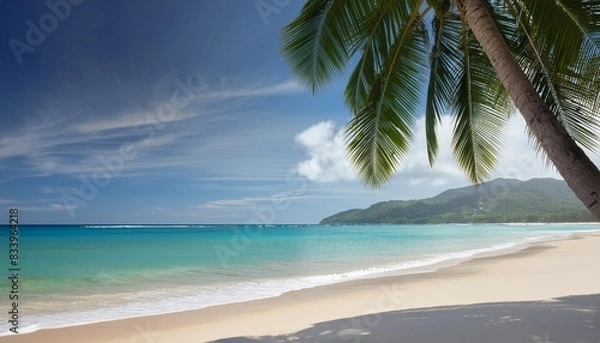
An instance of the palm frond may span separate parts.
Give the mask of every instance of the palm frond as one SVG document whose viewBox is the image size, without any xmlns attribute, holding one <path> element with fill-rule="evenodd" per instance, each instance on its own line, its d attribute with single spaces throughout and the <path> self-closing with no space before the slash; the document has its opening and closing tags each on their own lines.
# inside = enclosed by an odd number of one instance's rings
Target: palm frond
<svg viewBox="0 0 600 343">
<path fill-rule="evenodd" d="M 455 13 L 437 11 L 432 24 L 435 39 L 430 56 L 430 71 L 425 112 L 427 151 L 429 163 L 433 166 L 438 150 L 438 145 L 436 129 L 438 123 L 443 115 L 447 114 L 452 98 L 457 86 L 458 78 L 456 77 L 459 72 L 458 68 L 461 64 L 461 57 L 457 48 L 460 44 L 461 21 L 459 16 Z"/>
<path fill-rule="evenodd" d="M 334 0 L 309 0 L 304 6 L 299 16 L 282 30 L 282 39 L 283 43 L 282 54 L 291 66 L 300 83 L 310 88 L 313 93 L 323 88 L 333 77 L 341 72 L 347 65 L 357 40 L 357 23 L 361 21 L 372 4 L 371 0 L 356 1 Z"/>
<path fill-rule="evenodd" d="M 594 32 L 598 30 L 598 18 L 593 18 L 598 15 L 597 11 L 598 1 L 549 0 L 545 1 L 529 0 L 515 0 L 515 5 L 521 14 L 521 24 L 529 33 L 534 40 L 544 58 L 553 62 L 558 71 L 565 73 L 572 69 L 581 70 L 585 69 L 586 63 L 591 55 L 597 55 L 600 49 L 600 45 Z M 586 2 L 587 6 L 581 6 Z"/>
<path fill-rule="evenodd" d="M 385 59 L 381 70 L 375 77 L 364 104 L 358 112 L 350 122 L 347 131 L 347 145 L 349 156 L 362 180 L 369 186 L 377 187 L 390 178 L 396 170 L 401 159 L 407 153 L 412 137 L 416 113 L 425 79 L 424 75 L 427 67 L 428 35 L 425 26 L 422 22 L 415 22 L 420 7 L 416 6 L 411 18 L 397 35 L 396 40 Z"/>
<path fill-rule="evenodd" d="M 517 59 L 534 87 L 569 133 L 579 144 L 591 150 L 597 150 L 599 146 L 600 124 L 597 112 L 599 107 L 597 94 L 600 93 L 600 77 L 597 72 L 600 67 L 600 1 L 570 0 L 558 0 L 541 2 L 532 0 L 518 0 L 513 3 L 506 0 L 518 22 L 521 42 Z M 541 150 L 535 141 L 536 149 Z M 553 18 L 552 22 L 546 19 Z"/>
<path fill-rule="evenodd" d="M 509 107 L 504 103 L 498 101 L 499 97 L 492 89 L 498 88 L 499 81 L 483 49 L 476 41 L 468 27 L 463 22 L 461 33 L 461 46 L 462 62 L 460 69 L 459 82 L 454 99 L 455 120 L 453 142 L 453 149 L 459 165 L 467 174 L 472 182 L 477 183 L 481 182 L 490 176 L 496 166 L 503 128 L 508 116 Z"/>
<path fill-rule="evenodd" d="M 412 0 L 405 1 L 389 0 L 379 0 L 373 6 L 362 22 L 357 23 L 360 27 L 357 38 L 357 49 L 362 55 L 350 77 L 344 94 L 346 102 L 353 113 L 357 113 L 365 101 L 371 85 L 383 66 L 385 57 L 395 42 L 396 36 L 405 25 L 416 5 L 420 1 Z"/>
</svg>

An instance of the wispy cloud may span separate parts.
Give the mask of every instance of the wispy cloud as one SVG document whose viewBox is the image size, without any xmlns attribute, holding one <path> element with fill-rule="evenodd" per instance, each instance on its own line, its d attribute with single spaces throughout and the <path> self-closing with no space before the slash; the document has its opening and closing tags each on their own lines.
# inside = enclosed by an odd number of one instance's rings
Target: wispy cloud
<svg viewBox="0 0 600 343">
<path fill-rule="evenodd" d="M 74 131 L 82 133 L 92 133 L 102 131 L 106 131 L 123 129 L 140 128 L 146 126 L 163 125 L 196 117 L 200 114 L 179 111 L 177 114 L 169 117 L 160 118 L 156 113 L 151 113 L 147 112 L 143 113 L 136 113 L 124 114 L 114 118 L 102 120 L 96 120 L 78 124 L 73 126 Z"/>
<path fill-rule="evenodd" d="M 72 205 L 68 205 L 57 203 L 53 203 L 43 206 L 39 205 L 27 206 L 20 206 L 19 209 L 20 211 L 35 212 L 61 212 L 76 209 L 76 206 Z"/>
<path fill-rule="evenodd" d="M 42 193 L 47 194 L 78 194 L 79 192 L 78 188 L 73 187 L 69 187 L 51 186 L 42 186 L 41 189 Z"/>
<path fill-rule="evenodd" d="M 13 134 L 0 139 L 0 165 L 9 168 L 18 168 L 22 172 L 14 177 L 43 176 L 62 174 L 77 174 L 93 172 L 102 166 L 98 158 L 117 154 L 120 147 L 126 144 L 137 152 L 135 159 L 127 162 L 124 172 L 114 176 L 123 177 L 156 169 L 187 166 L 192 167 L 202 162 L 198 157 L 216 149 L 209 144 L 217 145 L 218 141 L 210 140 L 216 134 L 206 131 L 208 127 L 219 125 L 218 121 L 211 122 L 209 118 L 223 118 L 252 107 L 254 98 L 290 94 L 300 90 L 296 83 L 290 81 L 268 84 L 221 85 L 217 88 L 199 87 L 196 80 L 189 80 L 179 80 L 171 85 L 171 92 L 177 92 L 177 97 L 190 100 L 187 105 L 177 109 L 177 113 L 166 116 L 160 113 L 161 106 L 171 104 L 173 96 L 167 96 L 164 101 L 154 104 L 155 111 L 145 112 L 135 111 L 113 115 L 108 114 L 102 119 L 62 121 L 59 126 L 54 122 L 36 123 L 32 121 L 29 125 L 16 129 Z M 231 137 L 220 142 L 230 144 L 236 140 L 247 139 L 243 137 Z M 244 98 L 242 102 L 227 101 Z M 204 151 L 197 151 L 201 146 Z"/>
<path fill-rule="evenodd" d="M 211 104 L 239 98 L 246 98 L 287 95 L 304 91 L 297 82 L 290 80 L 274 84 L 242 85 L 227 86 L 223 83 L 219 88 L 214 89 L 205 84 L 198 85 L 190 79 L 186 81 L 177 79 L 175 83 L 171 84 L 172 92 L 171 96 L 162 102 L 153 106 L 156 109 L 152 112 L 138 112 L 120 115 L 114 118 L 90 121 L 78 124 L 73 127 L 76 131 L 84 133 L 113 130 L 156 125 L 164 125 L 172 122 L 176 122 L 203 116 L 216 115 L 224 112 L 221 105 L 218 109 L 210 108 Z M 170 106 L 171 109 L 176 109 L 175 113 L 168 116 L 161 116 L 161 108 L 170 105 L 180 105 L 183 101 L 185 104 L 184 109 L 180 109 L 176 106 Z"/>
<path fill-rule="evenodd" d="M 260 203 L 278 201 L 282 200 L 289 201 L 308 198 L 310 196 L 304 195 L 295 195 L 291 193 L 287 192 L 282 192 L 280 193 L 276 193 L 269 197 L 246 197 L 234 199 L 223 199 L 205 202 L 198 205 L 198 209 L 206 209 L 210 210 L 219 209 L 232 209 L 249 208 L 256 205 Z"/>
<path fill-rule="evenodd" d="M 236 98 L 256 97 L 260 97 L 292 94 L 306 91 L 296 82 L 291 80 L 290 80 L 279 83 L 268 85 L 249 85 L 232 87 L 222 86 L 221 89 L 211 90 L 198 94 L 198 101 L 204 101 L 208 100 L 215 101 L 219 101 L 228 100 Z"/>
<path fill-rule="evenodd" d="M 63 192 L 70 194 L 76 194 L 80 192 L 77 189 L 68 187 L 43 186 L 42 189 L 42 195 L 35 199 L 29 198 L 26 200 L 18 200 L 0 199 L 0 205 L 4 205 L 17 206 L 20 212 L 59 212 L 74 208 L 76 207 L 62 203 L 54 196 L 57 194 L 64 194 Z"/>
</svg>

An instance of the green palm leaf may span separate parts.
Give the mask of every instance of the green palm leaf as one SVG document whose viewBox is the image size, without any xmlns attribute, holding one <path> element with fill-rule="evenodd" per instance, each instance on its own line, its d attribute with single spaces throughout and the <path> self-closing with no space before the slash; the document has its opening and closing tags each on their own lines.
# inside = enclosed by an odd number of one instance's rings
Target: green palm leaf
<svg viewBox="0 0 600 343">
<path fill-rule="evenodd" d="M 534 87 L 573 138 L 581 145 L 591 150 L 597 150 L 599 145 L 600 124 L 597 117 L 598 105 L 597 93 L 600 86 L 600 78 L 597 72 L 600 68 L 600 10 L 600 1 L 587 1 L 559 0 L 542 2 L 530 0 L 518 0 L 513 4 L 509 3 L 509 7 L 517 19 L 521 42 L 517 59 Z M 538 143 L 534 141 L 534 146 L 540 151 Z M 552 21 L 538 19 L 540 18 L 553 18 Z"/>
<path fill-rule="evenodd" d="M 462 61 L 458 86 L 453 99 L 455 118 L 453 141 L 453 149 L 459 165 L 467 174 L 472 182 L 478 183 L 483 181 L 490 176 L 496 166 L 502 131 L 509 113 L 510 106 L 499 100 L 503 99 L 493 89 L 498 89 L 500 84 L 486 55 L 464 22 L 461 31 L 461 47 Z"/>
<path fill-rule="evenodd" d="M 424 24 L 408 21 L 407 25 L 398 33 L 396 42 L 391 49 L 380 72 L 376 76 L 364 105 L 350 122 L 347 131 L 348 150 L 350 158 L 356 167 L 359 175 L 368 186 L 377 187 L 392 176 L 396 169 L 400 160 L 407 152 L 410 144 L 416 111 L 420 100 L 420 92 L 425 81 L 424 77 L 427 66 L 428 37 Z"/>
<path fill-rule="evenodd" d="M 331 0 L 311 0 L 306 3 L 298 17 L 283 29 L 282 36 L 283 44 L 282 53 L 292 67 L 300 83 L 308 87 L 314 92 L 324 87 L 333 77 L 344 69 L 350 58 L 358 37 L 357 35 L 358 23 L 361 21 L 372 2 L 367 0 L 359 1 Z"/>
<path fill-rule="evenodd" d="M 398 32 L 406 23 L 414 9 L 421 2 L 413 0 L 404 1 L 390 0 L 379 0 L 361 22 L 361 26 L 357 40 L 361 43 L 358 47 L 362 53 L 361 57 L 349 79 L 345 92 L 346 103 L 355 114 L 364 103 L 375 77 L 380 71 L 384 63 L 383 57 L 388 55 L 390 49 L 395 42 L 396 36 Z"/>
<path fill-rule="evenodd" d="M 438 12 L 433 19 L 433 28 L 435 40 L 430 57 L 430 71 L 425 113 L 426 135 L 428 159 L 432 166 L 438 151 L 438 146 L 436 128 L 442 116 L 448 113 L 450 104 L 458 83 L 458 78 L 456 77 L 459 72 L 458 68 L 461 64 L 459 51 L 460 39 L 461 21 L 459 16 L 455 13 L 447 11 L 445 12 Z"/>
</svg>

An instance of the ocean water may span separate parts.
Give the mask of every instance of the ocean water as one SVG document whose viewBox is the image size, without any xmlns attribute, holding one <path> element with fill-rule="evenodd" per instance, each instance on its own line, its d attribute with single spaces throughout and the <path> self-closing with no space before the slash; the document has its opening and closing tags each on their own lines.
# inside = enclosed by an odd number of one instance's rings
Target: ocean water
<svg viewBox="0 0 600 343">
<path fill-rule="evenodd" d="M 150 225 L 24 226 L 20 229 L 19 285 L 20 332 L 161 313 L 175 312 L 222 304 L 277 296 L 289 291 L 361 278 L 390 274 L 410 273 L 438 267 L 443 264 L 455 263 L 487 253 L 496 253 L 525 246 L 536 241 L 568 236 L 575 233 L 600 231 L 599 224 L 498 224 L 474 225 L 365 225 L 347 226 L 301 225 L 250 226 L 238 225 Z M 8 229 L 5 225 L 0 234 L 0 256 L 6 256 L 3 271 L 6 275 L 0 282 L 0 307 L 10 310 L 9 290 Z M 3 316 L 0 335 L 8 334 L 7 311 L 2 310 Z"/>
</svg>

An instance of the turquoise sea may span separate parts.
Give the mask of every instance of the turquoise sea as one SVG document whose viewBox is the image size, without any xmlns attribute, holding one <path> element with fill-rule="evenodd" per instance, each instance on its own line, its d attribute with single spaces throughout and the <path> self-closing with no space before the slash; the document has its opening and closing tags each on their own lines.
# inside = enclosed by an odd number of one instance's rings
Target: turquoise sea
<svg viewBox="0 0 600 343">
<path fill-rule="evenodd" d="M 20 332 L 160 313 L 176 312 L 215 305 L 277 296 L 285 292 L 354 279 L 435 269 L 442 265 L 456 263 L 483 254 L 495 254 L 525 246 L 537 241 L 568 236 L 574 233 L 600 231 L 599 224 L 500 224 L 474 225 L 361 225 L 351 226 L 295 225 L 256 226 L 242 225 L 104 225 L 56 226 L 20 226 L 19 291 Z M 10 309 L 9 290 L 8 227 L 4 226 L 0 236 L 0 254 L 6 257 L 1 284 L 1 307 Z M 8 334 L 9 323 L 3 319 L 0 334 Z"/>
</svg>

